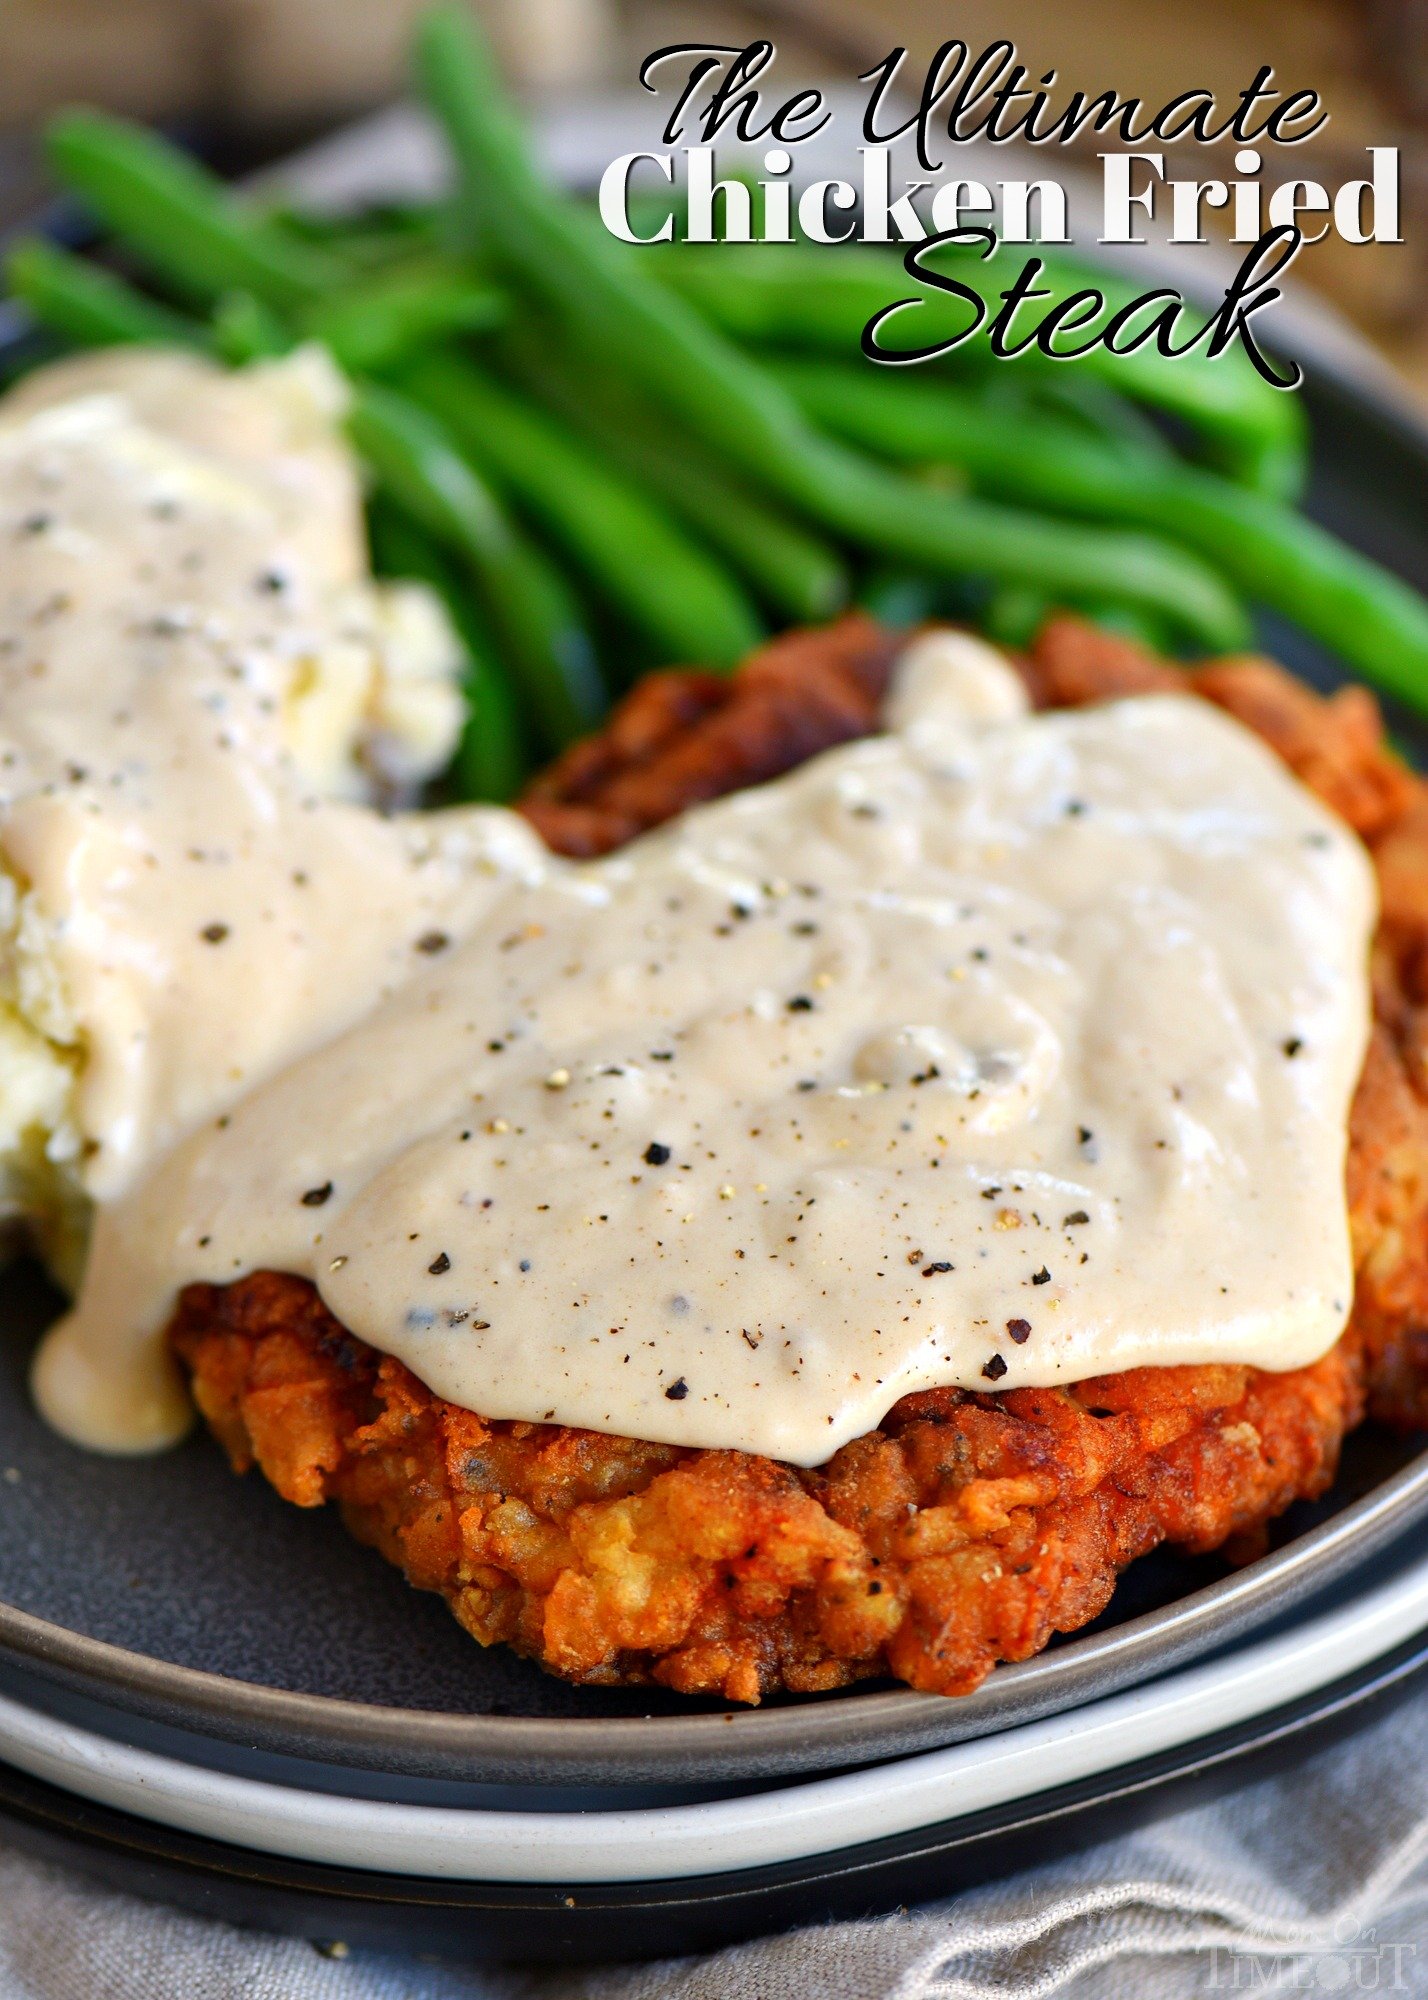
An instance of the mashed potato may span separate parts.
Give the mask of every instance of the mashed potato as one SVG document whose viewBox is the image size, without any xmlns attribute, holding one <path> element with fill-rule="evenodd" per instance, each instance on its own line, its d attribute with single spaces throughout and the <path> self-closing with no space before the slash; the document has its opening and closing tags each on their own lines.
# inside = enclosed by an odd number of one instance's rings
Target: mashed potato
<svg viewBox="0 0 1428 2000">
<path fill-rule="evenodd" d="M 120 350 L 65 362 L 29 377 L 0 403 L 0 1216 L 28 1221 L 57 1269 L 73 1272 L 89 1200 L 119 1193 L 169 1144 L 286 1060 L 343 1026 L 469 922 L 521 845 L 492 813 L 380 816 L 445 763 L 462 723 L 458 645 L 439 605 L 422 586 L 378 583 L 369 576 L 356 467 L 338 431 L 344 385 L 319 351 L 230 374 L 179 353 Z"/>
</svg>

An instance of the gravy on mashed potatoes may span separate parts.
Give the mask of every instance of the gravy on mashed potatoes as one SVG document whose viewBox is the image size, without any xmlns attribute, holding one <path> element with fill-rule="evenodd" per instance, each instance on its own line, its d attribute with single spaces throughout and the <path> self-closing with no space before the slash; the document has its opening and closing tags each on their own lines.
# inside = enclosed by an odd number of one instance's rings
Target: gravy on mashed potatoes
<svg viewBox="0 0 1428 2000">
<path fill-rule="evenodd" d="M 178 353 L 125 348 L 36 372 L 0 402 L 0 1213 L 28 1214 L 57 1267 L 74 1275 L 87 1199 L 113 1200 L 173 1143 L 288 1061 L 345 1027 L 477 919 L 503 870 L 528 866 L 539 845 L 514 816 L 476 809 L 382 818 L 371 802 L 409 789 L 447 761 L 461 725 L 458 646 L 437 601 L 420 585 L 377 583 L 369 575 L 356 466 L 338 431 L 344 386 L 318 349 L 233 373 Z"/>
</svg>

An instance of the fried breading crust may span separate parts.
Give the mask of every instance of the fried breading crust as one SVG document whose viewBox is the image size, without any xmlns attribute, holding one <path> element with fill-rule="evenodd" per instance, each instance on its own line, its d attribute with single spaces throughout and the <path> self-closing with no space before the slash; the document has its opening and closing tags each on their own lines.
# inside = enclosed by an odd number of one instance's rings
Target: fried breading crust
<svg viewBox="0 0 1428 2000">
<path fill-rule="evenodd" d="M 1283 1374 L 1232 1366 L 1146 1368 L 1062 1388 L 983 1394 L 941 1389 L 903 1399 L 880 1425 L 811 1472 L 735 1451 L 693 1451 L 549 1425 L 489 1421 L 435 1397 L 402 1365 L 349 1335 L 306 1282 L 274 1273 L 185 1290 L 170 1334 L 204 1415 L 240 1471 L 256 1462 L 283 1496 L 303 1506 L 337 1500 L 353 1531 L 446 1601 L 479 1642 L 506 1642 L 572 1682 L 646 1683 L 749 1702 L 780 1688 L 808 1693 L 889 1671 L 918 1689 L 952 1694 L 974 1689 L 998 1660 L 1021 1660 L 1104 1609 L 1120 1568 L 1160 1543 L 1253 1550 L 1273 1515 L 1331 1483 L 1342 1438 L 1366 1409 L 1402 1425 L 1428 1421 L 1428 961 L 1428 789 L 1387 751 L 1373 699 L 1353 689 L 1324 700 L 1262 660 L 1229 660 L 1193 674 L 1196 689 L 1243 720 L 1368 841 L 1378 868 L 1384 905 L 1374 964 L 1376 1027 L 1351 1117 L 1348 1184 L 1358 1278 L 1354 1312 L 1344 1338 L 1315 1366 Z M 581 854 L 602 851 L 694 801 L 770 775 L 873 726 L 895 644 L 862 618 L 777 643 L 726 682 L 684 672 L 654 676 L 627 698 L 603 736 L 563 758 L 523 806 L 551 843 Z M 1063 705 L 1184 684 L 1184 674 L 1075 620 L 1051 623 L 1022 669 L 1039 705 Z"/>
<path fill-rule="evenodd" d="M 829 627 L 797 629 L 761 648 L 732 677 L 679 668 L 650 675 L 617 707 L 602 733 L 574 745 L 532 784 L 518 805 L 552 848 L 580 859 L 606 852 L 694 804 L 772 779 L 819 752 L 873 730 L 901 639 L 862 614 L 850 614 Z"/>
</svg>

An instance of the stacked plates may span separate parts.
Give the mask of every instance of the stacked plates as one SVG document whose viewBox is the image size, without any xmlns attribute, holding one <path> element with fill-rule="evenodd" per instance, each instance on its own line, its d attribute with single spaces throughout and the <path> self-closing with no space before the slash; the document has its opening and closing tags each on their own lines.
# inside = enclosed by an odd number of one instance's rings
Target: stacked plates
<svg viewBox="0 0 1428 2000">
<path fill-rule="evenodd" d="M 22 1360 L 54 1301 L 34 1272 L 8 1279 L 7 1382 L 0 1386 L 0 1803 L 13 1836 L 128 1886 L 212 1912 L 323 1937 L 524 1956 L 624 1956 L 689 1950 L 792 1923 L 925 1897 L 1125 1824 L 1370 1710 L 1405 1684 L 1428 1652 L 1428 1561 L 1415 1528 L 1428 1514 L 1428 1459 L 1366 1432 L 1352 1440 L 1340 1484 L 1326 1501 L 1288 1516 L 1273 1552 L 1240 1572 L 1164 1554 L 1136 1567 L 1100 1625 L 953 1702 L 884 1686 L 736 1712 L 660 1694 L 567 1689 L 505 1653 L 474 1648 L 436 1600 L 412 1594 L 378 1557 L 352 1544 L 333 1515 L 286 1508 L 257 1478 L 236 1482 L 206 1438 L 148 1462 L 94 1459 L 52 1437 L 24 1397 Z"/>
</svg>

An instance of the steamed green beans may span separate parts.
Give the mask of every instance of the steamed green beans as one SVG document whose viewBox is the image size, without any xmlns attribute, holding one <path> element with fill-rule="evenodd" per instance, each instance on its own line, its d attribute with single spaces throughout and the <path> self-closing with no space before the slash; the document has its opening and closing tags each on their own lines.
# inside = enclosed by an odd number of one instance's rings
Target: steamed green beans
<svg viewBox="0 0 1428 2000">
<path fill-rule="evenodd" d="M 1199 468 L 1161 459 L 1128 466 L 1124 457 L 1063 426 L 985 407 L 944 380 L 884 379 L 859 368 L 805 362 L 785 364 L 779 373 L 811 417 L 857 444 L 903 463 L 947 462 L 963 469 L 987 492 L 1081 516 L 1149 527 L 1182 539 L 1210 559 L 1250 597 L 1286 617 L 1339 654 L 1350 666 L 1402 699 L 1421 702 L 1428 687 L 1428 603 L 1401 581 L 1289 508 Z"/>
<path fill-rule="evenodd" d="M 384 387 L 365 385 L 358 388 L 347 426 L 354 443 L 394 501 L 469 566 L 506 648 L 510 671 L 519 677 L 546 746 L 556 750 L 594 726 L 607 706 L 598 669 L 569 593 L 557 571 L 511 527 L 491 494 L 433 416 L 414 403 Z"/>
<path fill-rule="evenodd" d="M 597 382 L 571 365 L 563 346 L 527 321 L 518 337 L 500 343 L 501 362 L 527 390 L 668 505 L 721 554 L 772 610 L 805 623 L 830 617 L 848 600 L 849 588 L 846 568 L 829 545 L 751 493 L 748 486 L 729 476 L 686 438 L 672 439 L 666 427 L 635 399 L 607 378 Z"/>
<path fill-rule="evenodd" d="M 244 288 L 280 309 L 309 301 L 341 284 L 347 272 L 342 260 L 318 245 L 301 243 L 231 192 L 180 151 L 143 128 L 98 113 L 74 111 L 53 120 L 46 135 L 47 153 L 58 176 L 84 198 L 91 210 L 189 298 L 206 305 L 228 290 Z"/>
<path fill-rule="evenodd" d="M 674 526 L 644 492 L 539 410 L 456 355 L 442 353 L 419 358 L 400 372 L 405 393 L 438 414 L 473 462 L 530 514 L 585 571 L 587 578 L 668 658 L 730 668 L 752 649 L 763 635 L 757 613 L 735 581 L 705 550 Z"/>
<path fill-rule="evenodd" d="M 370 535 L 374 564 L 380 573 L 424 581 L 441 595 L 466 654 L 461 687 L 468 714 L 451 768 L 457 794 L 464 798 L 503 804 L 518 793 L 526 772 L 516 694 L 504 672 L 493 636 L 476 616 L 469 592 L 463 589 L 460 573 L 436 542 L 424 534 L 410 517 L 381 499 L 370 510 Z"/>
<path fill-rule="evenodd" d="M 547 187 L 535 172 L 490 56 L 465 9 L 446 4 L 427 16 L 417 35 L 418 64 L 424 86 L 449 135 L 482 238 L 532 293 L 558 310 L 570 335 L 589 343 L 602 362 L 646 390 L 731 464 L 805 515 L 855 544 L 947 574 L 976 572 L 1000 581 L 1035 581 L 1054 591 L 1094 589 L 1161 610 L 1190 642 L 1221 648 L 1243 643 L 1248 630 L 1239 606 L 1213 572 L 1176 548 L 1144 536 L 1074 528 L 977 502 L 930 496 L 811 430 L 786 392 L 674 295 L 594 233 L 586 216 Z"/>
<path fill-rule="evenodd" d="M 340 286 L 340 266 L 304 268 L 303 282 L 277 286 L 270 270 L 255 270 L 248 230 L 265 230 L 264 247 L 311 265 L 310 246 L 239 212 L 218 183 L 163 143 L 140 133 L 133 147 L 127 127 L 77 116 L 57 128 L 56 147 L 62 165 L 92 201 L 169 275 L 198 281 L 184 259 L 195 240 L 203 247 L 202 283 L 220 288 L 220 336 L 230 356 L 261 334 L 264 314 L 285 308 L 294 331 L 324 340 L 341 364 L 355 373 L 390 367 L 432 341 L 493 324 L 501 310 L 500 297 L 454 270 L 395 271 L 353 290 Z M 625 481 L 588 458 L 579 445 L 496 390 L 486 391 L 480 421 L 472 420 L 484 386 L 475 374 L 453 384 L 449 365 L 427 361 L 431 394 L 464 429 L 466 448 L 495 469 L 580 555 L 658 647 L 715 665 L 731 665 L 758 641 L 761 623 L 737 584 Z M 596 679 L 584 646 L 537 644 L 531 608 L 535 596 L 554 602 L 563 586 L 551 575 L 537 591 L 528 584 L 496 610 L 498 622 L 520 633 L 544 727 L 554 742 L 568 740 L 576 716 L 593 722 Z M 143 171 L 114 183 L 128 191 L 122 214 L 116 212 L 110 183 L 98 187 L 97 165 L 127 162 L 135 154 Z M 381 428 L 370 429 L 359 407 L 353 423 L 369 449 L 382 449 Z M 526 550 L 523 564 L 544 567 L 535 551 Z M 486 588 L 505 589 L 488 574 Z"/>
<path fill-rule="evenodd" d="M 37 238 L 16 245 L 5 262 L 7 289 L 27 305 L 36 318 L 66 340 L 78 346 L 137 344 L 204 347 L 210 343 L 206 328 L 144 296 L 124 280 L 100 266 Z"/>
<path fill-rule="evenodd" d="M 829 618 L 847 601 L 849 587 L 846 568 L 829 545 L 768 505 L 702 455 L 682 444 L 671 444 L 661 427 L 617 417 L 593 404 L 583 414 L 590 434 L 614 460 L 625 465 L 722 553 L 773 610 L 802 623 Z"/>
<path fill-rule="evenodd" d="M 346 369 L 355 372 L 381 371 L 398 365 L 430 346 L 450 339 L 488 332 L 504 320 L 508 304 L 499 292 L 457 270 L 438 268 L 423 270 L 402 269 L 377 276 L 323 297 L 296 317 L 302 335 L 322 341 Z"/>
<path fill-rule="evenodd" d="M 920 302 L 887 327 L 882 339 L 891 352 L 913 339 L 920 346 L 951 337 L 966 322 L 967 306 L 909 281 L 896 253 L 869 246 L 843 247 L 833 254 L 807 246 L 668 245 L 626 254 L 650 260 L 650 268 L 731 336 L 750 343 L 793 346 L 845 357 L 857 350 L 862 327 L 893 301 L 915 295 Z M 1243 355 L 1165 357 L 1147 346 L 1127 355 L 1093 347 L 1073 364 L 1091 377 L 1187 424 L 1223 469 L 1282 497 L 1292 497 L 1303 478 L 1305 421 L 1294 398 L 1263 383 Z M 933 256 L 934 268 L 952 273 L 993 309 L 1009 273 L 1006 251 L 984 263 L 967 251 L 946 250 Z M 1094 284 L 1106 294 L 1110 311 L 1133 295 L 1110 279 L 1082 274 L 1079 283 Z M 1042 374 L 1067 367 L 1030 349 L 1011 366 Z M 971 343 L 953 353 L 975 366 L 980 350 Z M 1062 294 L 1078 288 L 1065 273 L 1055 287 Z"/>
<path fill-rule="evenodd" d="M 247 291 L 226 294 L 215 306 L 212 317 L 213 332 L 220 357 L 231 365 L 238 366 L 262 359 L 278 357 L 290 351 L 293 344 L 292 335 L 280 317 Z"/>
<path fill-rule="evenodd" d="M 12 261 L 12 290 L 70 343 L 161 342 L 246 361 L 321 339 L 356 386 L 350 433 L 375 480 L 374 529 L 389 566 L 407 558 L 473 617 L 471 701 L 493 731 L 490 768 L 468 739 L 463 780 L 485 797 L 516 783 L 515 707 L 542 748 L 556 748 L 601 719 L 607 699 L 580 608 L 548 548 L 581 579 L 605 643 L 632 642 L 634 653 L 727 666 L 758 642 L 761 605 L 781 618 L 818 619 L 852 596 L 924 601 L 1015 640 L 1059 604 L 1188 652 L 1235 647 L 1248 638 L 1243 597 L 1291 618 L 1365 676 L 1428 711 L 1428 607 L 1415 593 L 1272 498 L 1301 476 L 1304 426 L 1297 400 L 1264 385 L 1243 356 L 1087 353 L 1071 368 L 1032 351 L 1025 366 L 993 365 L 984 342 L 971 341 L 943 366 L 877 369 L 854 361 L 860 328 L 884 306 L 917 291 L 895 249 L 673 244 L 635 252 L 604 235 L 589 208 L 541 181 L 467 8 L 447 0 L 419 31 L 418 68 L 458 159 L 460 196 L 398 214 L 318 220 L 255 206 L 154 134 L 85 112 L 57 120 L 50 145 L 58 172 L 170 295 L 208 316 L 174 311 L 107 270 L 44 244 L 23 246 Z M 994 310 L 1023 253 L 945 245 L 930 254 Z M 924 345 L 964 326 L 969 307 L 933 290 L 889 334 Z M 1093 284 L 1115 311 L 1128 289 L 1051 251 L 1042 260 L 1054 295 Z M 1148 411 L 1192 435 L 1202 468 L 1185 464 Z"/>
<path fill-rule="evenodd" d="M 1038 374 L 1026 388 L 998 377 L 980 386 L 990 407 L 1004 407 L 1008 402 L 1020 412 L 1044 411 L 1074 425 L 1083 432 L 1143 457 L 1147 453 L 1163 461 L 1176 457 L 1167 436 L 1144 410 L 1118 390 L 1070 368 Z"/>
</svg>

